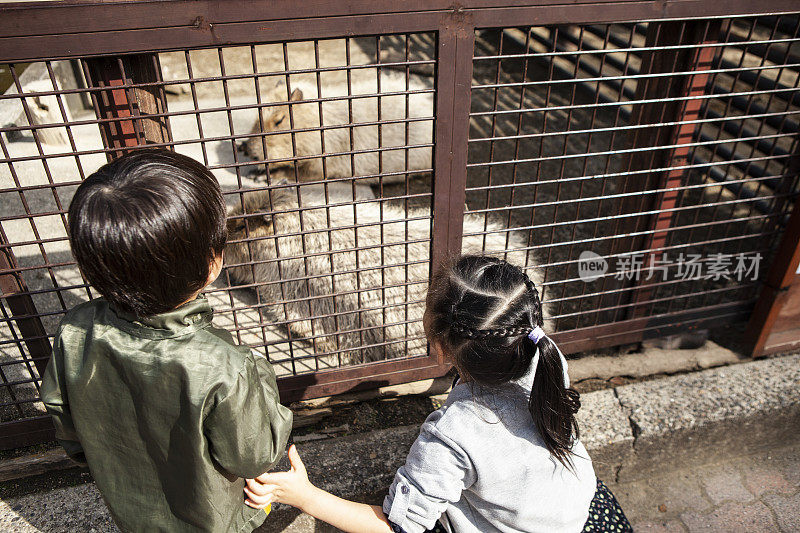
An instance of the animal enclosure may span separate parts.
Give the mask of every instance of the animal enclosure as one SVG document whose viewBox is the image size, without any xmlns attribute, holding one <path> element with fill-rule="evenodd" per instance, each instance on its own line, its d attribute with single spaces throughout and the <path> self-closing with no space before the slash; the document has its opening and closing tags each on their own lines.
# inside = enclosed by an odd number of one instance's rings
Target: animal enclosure
<svg viewBox="0 0 800 533">
<path fill-rule="evenodd" d="M 789 1 L 770 0 L 755 8 L 748 3 L 599 1 L 580 5 L 554 2 L 468 2 L 457 8 L 436 1 L 395 6 L 388 2 L 229 4 L 205 1 L 11 4 L 0 8 L 0 203 L 0 289 L 0 449 L 51 439 L 52 426 L 39 401 L 38 389 L 57 324 L 68 308 L 97 295 L 77 270 L 66 236 L 66 211 L 77 184 L 105 162 L 136 147 L 166 147 L 204 162 L 220 181 L 229 209 L 225 270 L 206 294 L 215 309 L 215 322 L 273 362 L 284 402 L 443 376 L 448 367 L 428 350 L 420 322 L 431 268 L 458 252 L 495 253 L 526 268 L 546 303 L 547 325 L 565 353 L 587 352 L 697 328 L 748 322 L 753 340 L 769 332 L 783 273 L 797 269 L 798 133 L 800 129 L 800 17 Z"/>
</svg>

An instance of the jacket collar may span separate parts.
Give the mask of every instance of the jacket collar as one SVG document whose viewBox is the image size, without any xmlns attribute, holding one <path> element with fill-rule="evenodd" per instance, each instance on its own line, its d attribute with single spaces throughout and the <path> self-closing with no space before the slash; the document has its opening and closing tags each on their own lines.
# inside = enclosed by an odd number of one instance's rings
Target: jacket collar
<svg viewBox="0 0 800 533">
<path fill-rule="evenodd" d="M 117 310 L 109 306 L 109 319 L 117 327 L 135 336 L 153 339 L 160 339 L 184 336 L 195 332 L 206 327 L 211 323 L 213 316 L 213 311 L 204 295 L 182 305 L 175 309 L 160 314 L 144 317 L 138 317 L 130 313 Z"/>
</svg>

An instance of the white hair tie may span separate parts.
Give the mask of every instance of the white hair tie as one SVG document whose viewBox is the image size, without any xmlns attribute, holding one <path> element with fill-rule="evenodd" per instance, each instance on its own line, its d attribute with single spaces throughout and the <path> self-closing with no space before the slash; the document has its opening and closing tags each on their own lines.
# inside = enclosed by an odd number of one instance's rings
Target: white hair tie
<svg viewBox="0 0 800 533">
<path fill-rule="evenodd" d="M 539 341 L 545 336 L 545 332 L 543 331 L 541 327 L 537 326 L 528 334 L 528 338 L 533 341 L 534 344 L 538 344 Z"/>
<path fill-rule="evenodd" d="M 563 354 L 556 344 L 555 344 L 562 366 L 564 388 L 570 388 L 570 382 L 568 374 L 568 364 Z M 544 332 L 541 327 L 537 326 L 528 334 L 528 338 L 533 341 L 534 344 L 538 344 L 541 339 L 547 335 Z M 538 347 L 533 360 L 533 369 L 535 369 L 538 364 L 539 356 L 539 350 Z"/>
</svg>

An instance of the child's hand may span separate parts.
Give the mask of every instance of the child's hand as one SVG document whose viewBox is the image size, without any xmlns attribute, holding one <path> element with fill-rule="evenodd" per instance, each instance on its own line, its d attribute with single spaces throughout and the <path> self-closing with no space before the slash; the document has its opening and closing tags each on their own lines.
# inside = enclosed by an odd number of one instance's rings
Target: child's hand
<svg viewBox="0 0 800 533">
<path fill-rule="evenodd" d="M 264 474 L 255 479 L 247 479 L 244 491 L 248 497 L 245 502 L 249 506 L 262 509 L 273 502 L 284 503 L 303 510 L 316 488 L 308 480 L 306 469 L 294 445 L 292 445 L 288 452 L 291 467 L 290 471 Z"/>
<path fill-rule="evenodd" d="M 260 485 L 255 479 L 245 478 L 246 483 L 244 490 L 246 496 L 245 503 L 249 506 L 258 509 L 264 509 L 270 506 L 275 500 L 273 494 L 270 492 L 264 492 L 266 488 L 264 485 Z M 259 491 L 265 495 L 261 496 L 254 489 Z"/>
</svg>

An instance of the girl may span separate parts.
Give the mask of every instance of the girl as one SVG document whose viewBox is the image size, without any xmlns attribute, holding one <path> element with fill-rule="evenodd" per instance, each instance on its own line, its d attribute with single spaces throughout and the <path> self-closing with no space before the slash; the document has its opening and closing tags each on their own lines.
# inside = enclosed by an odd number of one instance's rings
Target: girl
<svg viewBox="0 0 800 533">
<path fill-rule="evenodd" d="M 535 285 L 519 268 L 499 259 L 467 255 L 435 275 L 430 286 L 424 320 L 425 332 L 433 350 L 449 358 L 461 375 L 443 407 L 429 415 L 405 462 L 397 473 L 381 508 L 343 500 L 311 485 L 294 445 L 288 450 L 292 468 L 289 472 L 266 474 L 246 484 L 247 504 L 262 508 L 274 501 L 290 504 L 347 532 L 421 533 L 427 530 L 454 532 L 521 532 L 632 531 L 614 497 L 595 476 L 590 458 L 579 440 L 575 414 L 580 406 L 578 393 L 569 387 L 566 361 L 557 346 L 542 332 L 542 307 Z"/>
</svg>

